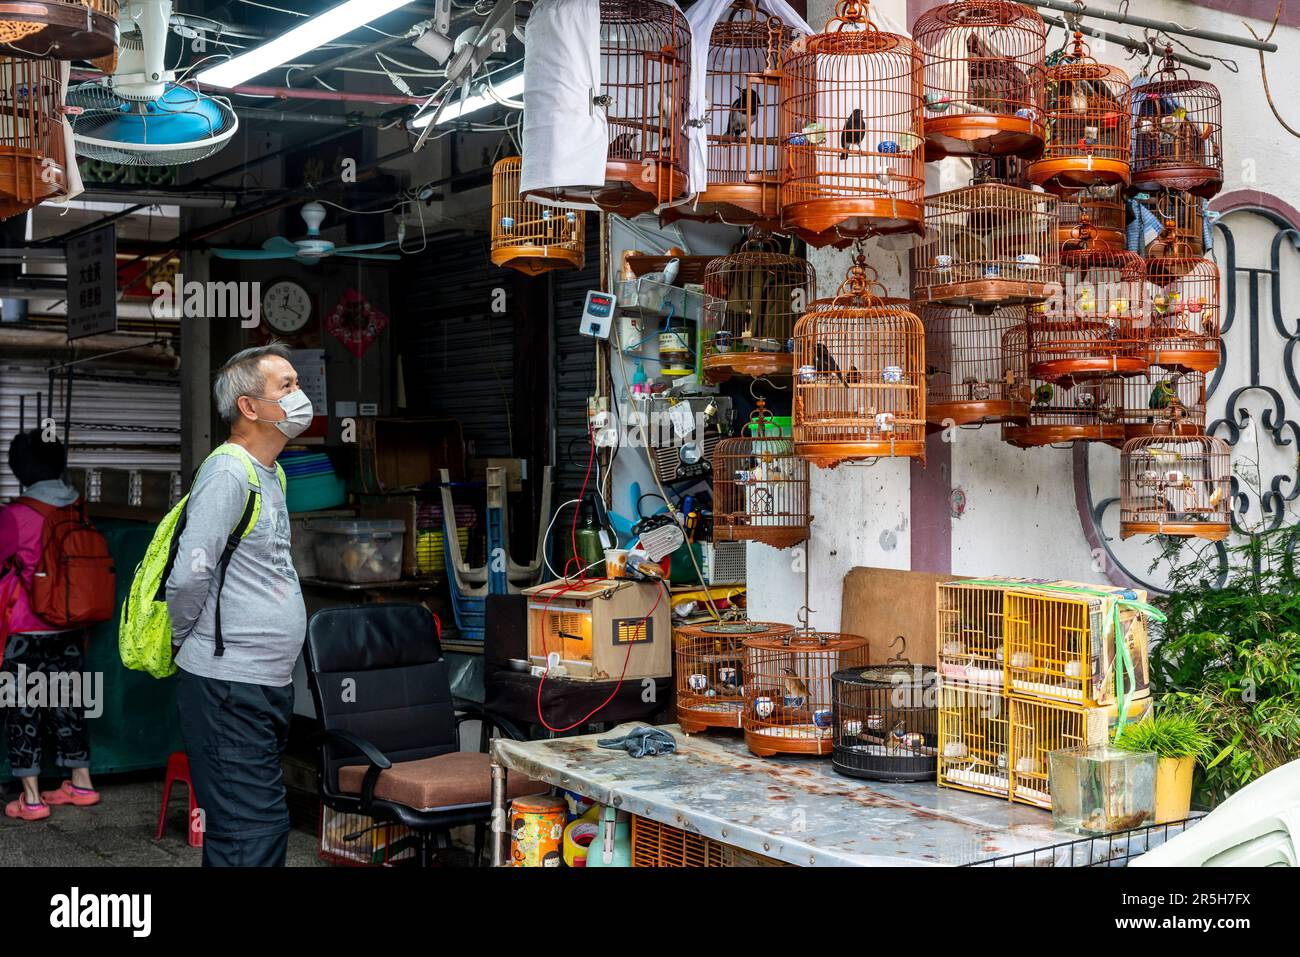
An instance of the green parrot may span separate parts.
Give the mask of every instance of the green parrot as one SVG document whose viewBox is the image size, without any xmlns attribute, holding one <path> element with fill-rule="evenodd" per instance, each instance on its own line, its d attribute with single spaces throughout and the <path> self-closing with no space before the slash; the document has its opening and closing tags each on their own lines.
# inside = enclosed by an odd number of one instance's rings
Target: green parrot
<svg viewBox="0 0 1300 957">
<path fill-rule="evenodd" d="M 1167 409 L 1175 399 L 1176 394 L 1174 386 L 1171 380 L 1161 380 L 1156 383 L 1149 397 L 1148 408 L 1153 409 Z"/>
<path fill-rule="evenodd" d="M 1033 403 L 1037 406 L 1045 406 L 1050 404 L 1054 396 L 1054 387 L 1049 383 L 1043 383 L 1035 388 L 1033 395 Z"/>
</svg>

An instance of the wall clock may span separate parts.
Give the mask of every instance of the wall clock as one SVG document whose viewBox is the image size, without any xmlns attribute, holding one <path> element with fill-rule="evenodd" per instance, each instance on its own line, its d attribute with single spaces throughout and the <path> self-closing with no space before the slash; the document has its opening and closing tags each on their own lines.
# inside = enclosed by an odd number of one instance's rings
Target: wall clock
<svg viewBox="0 0 1300 957">
<path fill-rule="evenodd" d="M 295 281 L 286 279 L 273 282 L 264 290 L 262 300 L 262 315 L 269 326 L 278 333 L 287 334 L 297 333 L 304 328 L 312 317 L 313 307 L 312 298 L 306 289 Z"/>
</svg>

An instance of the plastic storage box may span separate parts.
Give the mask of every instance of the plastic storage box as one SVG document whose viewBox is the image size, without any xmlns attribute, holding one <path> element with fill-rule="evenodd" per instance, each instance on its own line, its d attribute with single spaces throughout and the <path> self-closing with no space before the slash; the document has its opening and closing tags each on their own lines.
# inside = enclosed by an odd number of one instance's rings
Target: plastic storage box
<svg viewBox="0 0 1300 957">
<path fill-rule="evenodd" d="M 405 523 L 397 519 L 321 520 L 315 524 L 317 576 L 329 580 L 356 583 L 386 582 L 401 579 Z"/>
</svg>

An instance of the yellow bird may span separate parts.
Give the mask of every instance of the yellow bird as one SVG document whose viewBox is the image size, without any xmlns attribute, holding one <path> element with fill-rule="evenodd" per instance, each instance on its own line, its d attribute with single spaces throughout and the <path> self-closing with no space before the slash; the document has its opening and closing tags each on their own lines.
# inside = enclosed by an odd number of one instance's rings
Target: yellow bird
<svg viewBox="0 0 1300 957">
<path fill-rule="evenodd" d="M 1209 500 L 1209 507 L 1215 510 L 1223 499 L 1223 494 L 1222 487 L 1216 487 L 1212 493 Z"/>
</svg>

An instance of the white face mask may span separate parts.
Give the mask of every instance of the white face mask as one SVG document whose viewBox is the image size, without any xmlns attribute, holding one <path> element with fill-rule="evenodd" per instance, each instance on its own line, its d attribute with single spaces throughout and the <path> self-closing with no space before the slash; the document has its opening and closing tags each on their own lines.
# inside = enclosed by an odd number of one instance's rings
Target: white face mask
<svg viewBox="0 0 1300 957">
<path fill-rule="evenodd" d="M 249 396 L 260 401 L 276 402 L 285 413 L 283 420 L 276 420 L 272 423 L 289 439 L 294 439 L 309 427 L 313 418 L 313 407 L 310 398 L 300 389 L 289 393 L 277 400 L 259 396 Z M 272 420 L 257 419 L 264 422 Z"/>
</svg>

